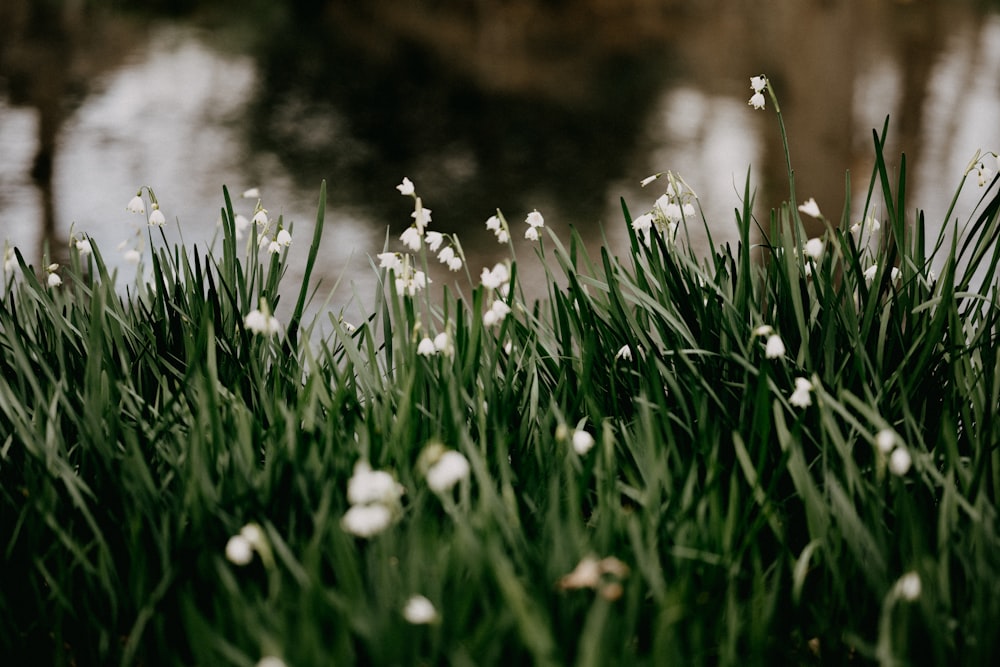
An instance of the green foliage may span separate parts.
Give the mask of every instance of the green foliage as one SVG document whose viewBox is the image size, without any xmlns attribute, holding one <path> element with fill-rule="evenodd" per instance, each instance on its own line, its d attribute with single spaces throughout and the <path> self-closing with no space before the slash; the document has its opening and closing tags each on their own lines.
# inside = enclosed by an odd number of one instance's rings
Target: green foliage
<svg viewBox="0 0 1000 667">
<path fill-rule="evenodd" d="M 632 241 L 625 257 L 588 257 L 575 232 L 565 245 L 551 232 L 539 245 L 550 298 L 525 304 L 513 264 L 509 292 L 474 285 L 468 297 L 399 294 L 386 270 L 372 316 L 355 329 L 331 314 L 328 333 L 302 321 L 310 302 L 310 275 L 323 229 L 325 190 L 321 195 L 310 255 L 282 336 L 259 336 L 245 323 L 251 310 L 279 306 L 285 257 L 240 250 L 227 192 L 221 257 L 153 241 L 150 279 L 121 290 L 100 255 L 74 252 L 62 287 L 47 287 L 18 254 L 19 279 L 7 281 L 0 309 L 0 519 L 4 565 L 0 570 L 0 654 L 31 664 L 256 664 L 263 655 L 281 656 L 288 665 L 341 664 L 686 664 L 992 663 L 1000 653 L 994 620 L 1000 616 L 998 399 L 1000 387 L 996 299 L 1000 197 L 995 179 L 963 229 L 946 220 L 929 251 L 923 214 L 907 219 L 905 165 L 891 178 L 882 153 L 883 128 L 864 212 L 885 211 L 882 235 L 853 231 L 826 221 L 822 255 L 810 259 L 795 195 L 763 225 L 754 219 L 749 173 L 738 220 L 740 244 L 699 255 L 682 242 L 685 230 L 638 233 L 623 201 Z M 390 527 L 366 540 L 347 531 L 348 485 L 359 460 L 391 473 L 404 491 Z M 470 472 L 453 490 L 434 491 L 426 478 L 433 442 L 463 454 Z M 249 524 L 261 527 L 250 563 L 227 561 L 227 542 Z M 413 595 L 427 596 L 437 613 L 431 625 L 411 625 L 402 610 Z M 496 327 L 487 326 L 481 313 L 498 297 L 514 309 Z M 417 354 L 420 339 L 446 333 L 451 353 Z M 887 436 L 913 463 L 897 469 L 879 444 Z M 784 342 L 784 354 L 765 355 L 765 324 Z M 570 575 L 592 563 L 601 574 L 587 587 Z M 809 406 L 792 399 L 798 377 L 810 381 Z M 573 446 L 577 430 L 591 434 L 595 447 L 580 454 Z"/>
</svg>

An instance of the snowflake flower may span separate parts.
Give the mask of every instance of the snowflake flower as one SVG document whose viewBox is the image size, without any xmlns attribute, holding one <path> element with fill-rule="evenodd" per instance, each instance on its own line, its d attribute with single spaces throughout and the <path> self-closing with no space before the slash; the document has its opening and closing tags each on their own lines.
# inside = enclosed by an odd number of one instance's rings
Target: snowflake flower
<svg viewBox="0 0 1000 667">
<path fill-rule="evenodd" d="M 901 598 L 907 601 L 914 601 L 920 596 L 922 588 L 920 577 L 916 572 L 911 571 L 903 575 L 896 583 L 896 589 Z"/>
<path fill-rule="evenodd" d="M 485 327 L 489 328 L 502 322 L 510 312 L 510 308 L 503 300 L 496 299 L 488 310 L 484 314 L 483 319 L 483 323 Z"/>
<path fill-rule="evenodd" d="M 819 261 L 822 256 L 824 249 L 824 241 L 820 238 L 811 238 L 804 244 L 803 251 L 804 255 L 811 258 L 816 261 Z"/>
<path fill-rule="evenodd" d="M 453 450 L 447 450 L 440 455 L 427 470 L 426 477 L 428 485 L 435 493 L 443 493 L 449 491 L 459 482 L 469 477 L 470 471 L 470 465 L 466 457 L 460 452 Z"/>
<path fill-rule="evenodd" d="M 643 179 L 640 183 L 641 187 L 645 187 L 659 178 L 660 174 L 654 174 Z"/>
<path fill-rule="evenodd" d="M 528 214 L 525 220 L 526 223 L 533 228 L 544 227 L 544 218 L 537 210 L 533 210 L 532 212 Z"/>
<path fill-rule="evenodd" d="M 131 213 L 141 214 L 145 214 L 145 208 L 143 200 L 141 196 L 141 190 L 127 203 L 126 210 Z"/>
<path fill-rule="evenodd" d="M 897 446 L 892 452 L 889 458 L 889 471 L 898 476 L 903 476 L 907 474 L 912 464 L 912 460 L 911 456 L 905 447 Z"/>
<path fill-rule="evenodd" d="M 653 213 L 645 213 L 632 220 L 632 227 L 636 234 L 645 239 L 652 227 L 654 219 Z"/>
<path fill-rule="evenodd" d="M 417 197 L 415 203 L 415 208 L 411 215 L 414 219 L 415 226 L 419 234 L 422 235 L 426 227 L 431 221 L 432 210 L 422 206 L 422 201 L 420 197 Z"/>
<path fill-rule="evenodd" d="M 819 207 L 814 198 L 810 198 L 804 203 L 798 207 L 798 210 L 803 213 L 814 218 L 818 218 L 822 217 Z"/>
<path fill-rule="evenodd" d="M 581 429 L 576 429 L 572 435 L 572 445 L 575 452 L 581 456 L 585 455 L 595 445 L 595 440 L 589 432 Z"/>
<path fill-rule="evenodd" d="M 397 293 L 413 296 L 419 291 L 425 288 L 427 283 L 431 282 L 423 271 L 418 270 L 414 271 L 409 265 L 405 265 L 400 273 L 398 273 L 395 282 L 396 289 Z"/>
<path fill-rule="evenodd" d="M 481 274 L 481 284 L 488 289 L 498 289 L 509 280 L 509 274 L 504 264 L 496 264 L 492 270 L 484 268 Z"/>
<path fill-rule="evenodd" d="M 444 240 L 444 235 L 440 232 L 432 231 L 428 231 L 425 235 L 424 239 L 429 249 L 433 252 L 437 252 Z"/>
<path fill-rule="evenodd" d="M 631 361 L 633 358 L 632 350 L 630 346 L 626 344 L 617 351 L 615 355 L 615 359 L 622 359 L 626 361 Z"/>
<path fill-rule="evenodd" d="M 414 226 L 409 227 L 401 234 L 400 239 L 409 249 L 416 252 L 420 250 L 422 241 L 421 238 L 421 232 Z"/>
<path fill-rule="evenodd" d="M 536 227 L 529 227 L 525 232 L 525 239 L 532 241 L 536 241 L 540 238 Z"/>
<path fill-rule="evenodd" d="M 371 504 L 369 505 L 352 505 L 341 519 L 341 524 L 345 531 L 362 538 L 370 538 L 382 532 L 392 524 L 393 512 L 383 504 Z"/>
<path fill-rule="evenodd" d="M 496 232 L 501 229 L 501 223 L 500 219 L 497 215 L 493 215 L 488 218 L 485 224 L 487 229 L 488 230 Z"/>
<path fill-rule="evenodd" d="M 812 404 L 811 393 L 813 386 L 810 380 L 804 377 L 797 377 L 795 380 L 795 388 L 788 401 L 794 406 L 803 408 Z"/>
<path fill-rule="evenodd" d="M 399 185 L 395 186 L 400 193 L 405 196 L 413 195 L 415 191 L 415 187 L 412 181 L 408 178 L 404 177 Z"/>
<path fill-rule="evenodd" d="M 993 175 L 993 170 L 985 166 L 984 162 L 980 162 L 976 165 L 977 177 L 977 183 L 979 187 L 984 187 L 989 182 Z"/>
<path fill-rule="evenodd" d="M 225 547 L 225 554 L 227 559 L 236 565 L 243 566 L 250 563 L 253 557 L 253 547 L 250 541 L 240 533 L 229 538 Z"/>
<path fill-rule="evenodd" d="M 261 195 L 259 188 L 254 187 L 244 191 L 241 196 L 248 199 L 259 199 Z"/>
<path fill-rule="evenodd" d="M 352 477 L 348 480 L 347 495 L 348 501 L 353 505 L 362 505 L 379 503 L 388 505 L 398 501 L 404 491 L 389 472 L 381 470 L 373 470 L 366 461 L 358 461 L 354 467 Z"/>
<path fill-rule="evenodd" d="M 292 242 L 292 238 L 289 232 L 285 229 L 281 229 L 278 233 L 276 237 L 275 241 L 279 246 L 286 247 L 290 246 Z"/>
<path fill-rule="evenodd" d="M 877 449 L 884 455 L 888 455 L 893 449 L 896 443 L 896 437 L 894 432 L 890 429 L 886 428 L 879 431 L 876 435 L 875 440 Z"/>
<path fill-rule="evenodd" d="M 269 223 L 267 212 L 267 210 L 258 206 L 251 221 L 261 229 L 265 229 Z"/>
<path fill-rule="evenodd" d="M 433 340 L 433 345 L 436 351 L 447 357 L 452 357 L 454 353 L 454 346 L 450 335 L 446 332 L 438 333 Z"/>
<path fill-rule="evenodd" d="M 256 334 L 267 336 L 277 335 L 281 333 L 282 326 L 278 319 L 273 316 L 267 308 L 266 303 L 262 302 L 261 307 L 249 312 L 244 319 L 244 324 L 247 329 Z"/>
<path fill-rule="evenodd" d="M 151 226 L 163 226 L 166 222 L 166 218 L 155 201 L 151 205 L 151 211 L 149 216 L 148 223 Z"/>
<path fill-rule="evenodd" d="M 505 245 L 510 239 L 506 223 L 500 216 L 498 211 L 498 215 L 494 215 L 487 219 L 486 224 L 487 229 L 494 232 L 498 242 Z"/>
<path fill-rule="evenodd" d="M 765 76 L 761 75 L 755 76 L 750 78 L 751 88 L 757 93 L 762 92 L 766 86 L 767 80 Z"/>
<path fill-rule="evenodd" d="M 417 346 L 417 354 L 424 356 L 434 356 L 437 352 L 433 340 L 429 337 L 424 337 Z"/>
<path fill-rule="evenodd" d="M 407 600 L 403 610 L 403 615 L 407 622 L 416 625 L 423 625 L 433 623 L 437 618 L 437 612 L 433 604 L 425 597 L 421 595 L 416 595 Z"/>
<path fill-rule="evenodd" d="M 379 267 L 389 270 L 393 270 L 399 273 L 403 267 L 402 259 L 399 253 L 391 252 L 386 252 L 376 255 L 380 262 Z"/>
<path fill-rule="evenodd" d="M 766 338 L 765 353 L 765 357 L 771 359 L 780 358 L 785 355 L 786 349 L 784 344 L 779 335 L 771 334 Z"/>
<path fill-rule="evenodd" d="M 3 270 L 7 273 L 12 273 L 17 268 L 18 264 L 17 258 L 13 248 L 5 243 L 3 262 Z"/>
<path fill-rule="evenodd" d="M 764 95 L 760 92 L 755 92 L 748 101 L 748 105 L 750 105 L 756 110 L 765 109 L 765 99 Z"/>
<path fill-rule="evenodd" d="M 237 240 L 241 239 L 250 225 L 250 220 L 241 214 L 236 214 L 234 221 L 235 235 Z"/>
<path fill-rule="evenodd" d="M 58 268 L 58 264 L 53 264 L 48 267 L 47 285 L 51 288 L 59 287 L 62 283 L 62 278 L 55 272 Z"/>
</svg>

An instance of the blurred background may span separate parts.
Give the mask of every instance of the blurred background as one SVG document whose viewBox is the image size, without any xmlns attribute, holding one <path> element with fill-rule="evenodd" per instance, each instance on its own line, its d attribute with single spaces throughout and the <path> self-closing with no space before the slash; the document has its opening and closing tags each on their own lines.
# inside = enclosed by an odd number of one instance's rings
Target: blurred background
<svg viewBox="0 0 1000 667">
<path fill-rule="evenodd" d="M 635 215 L 646 211 L 663 191 L 662 181 L 642 190 L 638 182 L 652 173 L 673 169 L 697 192 L 717 243 L 735 239 L 735 215 L 749 167 L 759 216 L 789 198 L 784 161 L 774 110 L 754 111 L 748 105 L 750 76 L 766 72 L 777 90 L 790 136 L 799 202 L 813 196 L 829 219 L 839 220 L 845 199 L 845 172 L 851 173 L 851 190 L 863 196 L 873 165 L 872 132 L 891 116 L 887 154 L 895 171 L 906 152 L 909 208 L 925 208 L 930 223 L 939 225 L 962 174 L 976 150 L 1000 151 L 1000 16 L 996 0 L 367 0 L 152 0 L 1 0 L 0 5 L 0 236 L 37 263 L 48 247 L 56 259 L 65 254 L 71 230 L 95 237 L 111 264 L 135 271 L 115 257 L 119 244 L 142 245 L 142 218 L 124 211 L 139 185 L 153 186 L 168 221 L 167 238 L 205 244 L 216 234 L 224 184 L 236 195 L 236 210 L 250 218 L 256 200 L 237 198 L 247 188 L 259 187 L 270 215 L 293 223 L 292 274 L 305 256 L 322 179 L 328 182 L 327 226 L 317 272 L 327 287 L 343 276 L 335 304 L 351 300 L 351 282 L 365 298 L 373 281 L 369 260 L 386 244 L 398 251 L 398 235 L 409 223 L 413 203 L 394 188 L 407 175 L 433 213 L 432 228 L 459 234 L 472 274 L 508 255 L 483 225 L 499 207 L 521 240 L 525 214 L 537 208 L 563 240 L 574 226 L 592 247 L 627 243 L 619 200 L 623 196 Z M 965 206 L 976 202 L 974 178 Z"/>
</svg>

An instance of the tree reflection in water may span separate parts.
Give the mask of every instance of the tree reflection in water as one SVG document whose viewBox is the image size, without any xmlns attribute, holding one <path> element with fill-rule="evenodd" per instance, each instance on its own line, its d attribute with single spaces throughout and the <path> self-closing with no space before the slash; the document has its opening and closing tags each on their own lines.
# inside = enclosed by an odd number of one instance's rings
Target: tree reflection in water
<svg viewBox="0 0 1000 667">
<path fill-rule="evenodd" d="M 814 197 L 832 218 L 843 207 L 845 170 L 851 169 L 855 190 L 866 187 L 872 158 L 871 129 L 893 114 L 887 156 L 907 152 L 912 206 L 934 207 L 947 199 L 974 148 L 998 149 L 1000 104 L 997 15 L 964 2 L 815 1 L 754 3 L 641 0 L 423 2 L 322 0 L 238 3 L 189 0 L 168 19 L 159 14 L 123 15 L 98 2 L 42 3 L 8 0 L 0 7 L 0 105 L 35 110 L 37 134 L 31 165 L 3 164 L 13 152 L 0 144 L 0 235 L 26 238 L 19 225 L 40 225 L 39 242 L 64 248 L 70 223 L 111 244 L 121 240 L 122 204 L 140 183 L 170 192 L 176 173 L 205 185 L 194 192 L 178 191 L 167 215 L 197 229 L 219 209 L 219 186 L 263 185 L 269 206 L 286 205 L 285 214 L 307 225 L 320 179 L 330 181 L 330 275 L 347 259 L 348 238 L 361 258 L 376 251 L 388 225 L 396 236 L 410 219 L 393 188 L 404 175 L 415 180 L 440 230 L 459 232 L 475 271 L 503 253 L 482 224 L 498 205 L 515 225 L 537 207 L 557 229 L 575 225 L 593 246 L 602 242 L 601 224 L 620 242 L 619 195 L 640 213 L 659 193 L 639 190 L 640 178 L 665 169 L 679 170 L 699 193 L 717 240 L 732 239 L 732 210 L 751 162 L 760 212 L 788 198 L 784 162 L 772 114 L 747 110 L 748 76 L 766 72 L 778 88 L 791 139 L 799 198 Z M 198 40 L 221 58 L 236 58 L 236 83 L 206 73 L 212 63 L 193 59 L 179 76 L 178 103 L 100 127 L 101 138 L 79 139 L 96 126 L 88 120 L 121 75 L 162 54 L 163 25 L 176 40 Z M 170 169 L 150 163 L 148 151 L 169 145 L 156 153 L 181 162 Z M 41 205 L 23 206 L 30 168 Z M 143 158 L 125 155 L 135 135 L 149 140 Z M 99 192 L 80 192 L 86 173 L 101 173 Z M 230 100 L 233 113 L 211 113 L 219 95 Z M 205 89 L 216 91 L 209 102 L 183 100 Z M 205 129 L 177 135 L 178 123 L 203 124 Z M 145 81 L 150 90 L 170 83 Z"/>
</svg>

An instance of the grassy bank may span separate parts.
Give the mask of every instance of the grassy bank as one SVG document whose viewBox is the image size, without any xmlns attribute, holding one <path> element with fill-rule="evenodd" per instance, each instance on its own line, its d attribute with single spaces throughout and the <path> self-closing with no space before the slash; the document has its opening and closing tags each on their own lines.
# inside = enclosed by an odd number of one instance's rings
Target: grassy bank
<svg viewBox="0 0 1000 667">
<path fill-rule="evenodd" d="M 547 300 L 524 302 L 515 261 L 494 268 L 466 267 L 457 238 L 434 236 L 429 213 L 407 180 L 399 191 L 414 202 L 414 226 L 372 261 L 382 280 L 367 321 L 347 324 L 335 313 L 304 320 L 317 298 L 309 279 L 323 229 L 325 188 L 322 192 L 302 284 L 282 285 L 287 241 L 283 220 L 239 220 L 226 192 L 220 253 L 170 246 L 157 227 L 150 190 L 129 205 L 152 222 L 138 280 L 123 286 L 109 271 L 99 248 L 76 236 L 67 266 L 32 267 L 14 250 L 7 255 L 0 318 L 0 520 L 4 561 L 0 573 L 0 655 L 24 657 L 24 664 L 378 665 L 897 664 L 988 664 L 1000 654 L 1000 541 L 996 508 L 1000 492 L 1000 355 L 996 303 L 1000 186 L 985 170 L 994 156 L 977 156 L 958 185 L 983 192 L 975 212 L 949 211 L 935 239 L 905 197 L 905 161 L 891 174 L 882 153 L 883 130 L 874 135 L 875 164 L 861 218 L 825 218 L 815 202 L 798 202 L 790 169 L 790 202 L 756 220 L 750 175 L 733 222 L 704 221 L 693 192 L 671 172 L 647 183 L 665 193 L 652 212 L 622 212 L 632 243 L 623 256 L 588 256 L 576 235 L 560 240 L 538 216 L 511 226 L 501 214 L 489 222 L 501 242 L 513 234 L 534 236 L 549 279 Z M 698 256 L 686 243 L 687 228 L 737 224 L 741 242 Z M 426 286 L 421 277 L 438 260 L 452 263 L 459 287 Z M 802 219 L 821 221 L 823 233 L 807 239 Z"/>
</svg>

